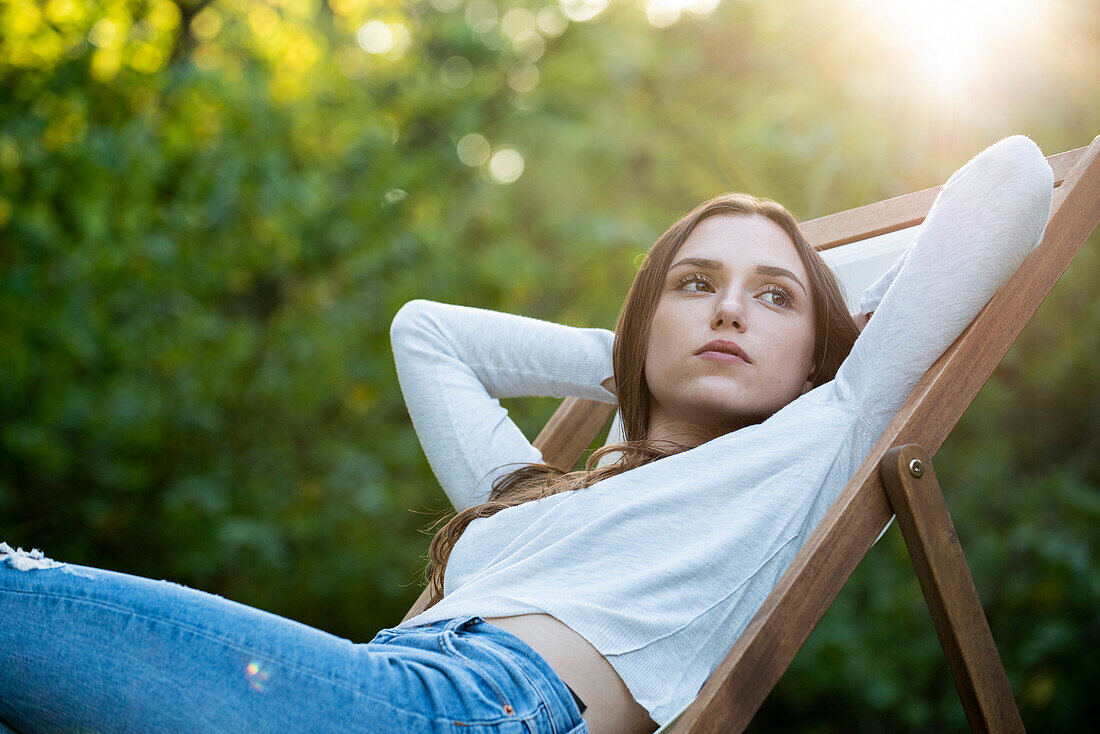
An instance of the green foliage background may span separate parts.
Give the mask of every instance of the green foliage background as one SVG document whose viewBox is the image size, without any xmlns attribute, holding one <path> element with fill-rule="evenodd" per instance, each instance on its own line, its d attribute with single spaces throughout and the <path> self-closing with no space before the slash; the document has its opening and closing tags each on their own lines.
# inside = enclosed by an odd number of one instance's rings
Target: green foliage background
<svg viewBox="0 0 1100 734">
<path fill-rule="evenodd" d="M 577 325 L 611 326 L 639 256 L 677 216 L 716 192 L 739 189 L 778 199 L 805 219 L 939 183 L 977 150 L 1010 133 L 1025 132 L 1051 153 L 1085 145 L 1100 131 L 1100 12 L 1086 0 L 1032 7 L 1027 37 L 987 48 L 982 73 L 958 88 L 924 82 L 903 50 L 904 31 L 883 25 L 861 0 L 723 1 L 712 13 L 656 29 L 639 1 L 616 0 L 594 19 L 513 41 L 499 23 L 471 31 L 469 5 L 378 0 L 4 0 L 0 2 L 0 538 L 66 560 L 186 583 L 362 641 L 398 622 L 417 595 L 430 523 L 448 509 L 405 416 L 388 345 L 388 322 L 403 302 L 419 297 L 512 311 Z M 1026 723 L 1032 731 L 1070 731 L 1092 724 L 1100 624 L 1100 424 L 1100 303 L 1094 235 L 937 456 L 937 467 Z M 867 558 L 757 718 L 753 731 L 965 731 L 966 725 L 898 531 L 892 528 Z M 487 166 L 461 163 L 455 147 L 470 132 L 522 153 L 525 170 L 515 183 L 498 183 Z M 403 24 L 408 49 L 370 55 L 356 43 L 358 29 L 371 19 Z M 481 17 L 560 7 L 552 0 L 480 2 Z M 512 412 L 532 435 L 554 406 L 525 399 Z"/>
</svg>

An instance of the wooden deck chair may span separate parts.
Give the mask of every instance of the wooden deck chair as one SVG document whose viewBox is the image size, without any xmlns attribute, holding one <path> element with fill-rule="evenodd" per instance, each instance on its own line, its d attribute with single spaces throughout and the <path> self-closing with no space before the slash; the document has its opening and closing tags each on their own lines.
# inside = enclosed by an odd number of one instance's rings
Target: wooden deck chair
<svg viewBox="0 0 1100 734">
<path fill-rule="evenodd" d="M 691 734 L 742 732 L 852 573 L 896 513 L 938 635 L 972 730 L 994 732 L 1023 732 L 1023 725 L 930 460 L 1100 220 L 1100 135 L 1089 146 L 1048 157 L 1056 189 L 1043 241 L 954 343 L 926 373 L 719 666 L 713 672 L 694 701 L 659 732 Z M 941 187 L 934 187 L 802 223 L 807 239 L 825 256 L 838 271 L 847 265 L 863 272 L 847 279 L 847 291 L 856 293 L 885 269 L 923 221 Z M 614 406 L 570 397 L 563 402 L 534 442 L 548 463 L 569 470 L 612 416 Z M 427 605 L 426 589 L 404 619 L 414 616 Z M 862 247 L 870 257 L 852 256 Z"/>
</svg>

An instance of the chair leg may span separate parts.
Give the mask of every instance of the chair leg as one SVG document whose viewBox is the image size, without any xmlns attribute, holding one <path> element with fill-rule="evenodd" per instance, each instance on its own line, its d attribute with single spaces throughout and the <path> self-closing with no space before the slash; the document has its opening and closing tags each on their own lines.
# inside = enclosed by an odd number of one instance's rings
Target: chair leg
<svg viewBox="0 0 1100 734">
<path fill-rule="evenodd" d="M 888 450 L 880 463 L 880 473 L 908 549 L 936 630 L 972 730 L 976 732 L 1024 732 L 1023 724 L 972 578 L 929 457 L 920 445 L 910 444 Z"/>
</svg>

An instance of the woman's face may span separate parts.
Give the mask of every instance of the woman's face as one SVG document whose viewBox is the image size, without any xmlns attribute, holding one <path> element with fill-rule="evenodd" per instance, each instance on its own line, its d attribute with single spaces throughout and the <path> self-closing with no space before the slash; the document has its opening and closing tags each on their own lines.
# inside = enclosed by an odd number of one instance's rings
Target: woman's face
<svg viewBox="0 0 1100 734">
<path fill-rule="evenodd" d="M 780 226 L 762 215 L 719 215 L 704 218 L 693 230 L 671 262 L 653 318 L 646 352 L 645 377 L 651 394 L 649 436 L 654 439 L 674 438 L 683 443 L 697 443 L 764 419 L 809 389 L 814 349 L 814 313 L 808 275 L 791 239 Z"/>
</svg>

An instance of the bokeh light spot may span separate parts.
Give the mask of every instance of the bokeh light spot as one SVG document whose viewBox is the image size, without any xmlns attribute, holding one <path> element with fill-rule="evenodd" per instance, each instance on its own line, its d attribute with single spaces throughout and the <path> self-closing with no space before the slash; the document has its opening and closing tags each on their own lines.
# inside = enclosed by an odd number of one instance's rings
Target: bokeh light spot
<svg viewBox="0 0 1100 734">
<path fill-rule="evenodd" d="M 717 7 L 719 0 L 689 0 L 684 8 L 687 13 L 693 16 L 700 18 L 709 17 Z"/>
<path fill-rule="evenodd" d="M 536 16 L 536 23 L 540 32 L 549 37 L 557 37 L 563 34 L 568 26 L 568 19 L 556 5 L 549 5 L 539 10 Z"/>
<path fill-rule="evenodd" d="M 10 29 L 17 35 L 31 36 L 42 23 L 42 13 L 37 5 L 29 2 L 19 2 L 9 6 L 10 13 L 6 19 Z"/>
<path fill-rule="evenodd" d="M 150 23 L 162 31 L 169 31 L 175 29 L 179 24 L 181 17 L 180 11 L 177 5 L 169 0 L 160 0 L 153 4 L 147 16 Z"/>
<path fill-rule="evenodd" d="M 464 16 L 466 23 L 471 30 L 480 34 L 487 33 L 497 26 L 498 18 L 497 7 L 487 0 L 475 0 L 467 6 Z"/>
<path fill-rule="evenodd" d="M 512 66 L 509 71 L 508 78 L 508 84 L 514 90 L 521 93 L 528 92 L 535 88 L 539 79 L 539 73 L 537 68 L 534 64 L 524 61 L 522 61 Z"/>
<path fill-rule="evenodd" d="M 408 192 L 397 188 L 386 191 L 382 198 L 382 202 L 385 207 L 394 206 L 402 202 L 408 197 Z"/>
<path fill-rule="evenodd" d="M 382 54 L 394 48 L 394 37 L 389 25 L 379 20 L 372 20 L 362 25 L 357 32 L 357 40 L 361 48 L 372 54 Z"/>
<path fill-rule="evenodd" d="M 55 24 L 59 24 L 71 22 L 80 22 L 82 14 L 81 9 L 77 7 L 75 0 L 48 0 L 45 6 L 45 15 L 46 19 Z"/>
<path fill-rule="evenodd" d="M 678 21 L 681 15 L 681 6 L 679 0 L 649 0 L 646 9 L 646 13 L 647 19 L 652 26 L 659 28 L 664 28 L 672 25 Z"/>
<path fill-rule="evenodd" d="M 582 22 L 593 19 L 605 10 L 609 4 L 609 0 L 560 0 L 561 7 L 563 12 L 568 19 L 572 21 Z"/>
<path fill-rule="evenodd" d="M 520 7 L 513 8 L 506 12 L 501 21 L 501 29 L 509 38 L 514 39 L 521 33 L 528 31 L 534 31 L 536 27 L 535 16 L 531 11 L 525 8 Z"/>
<path fill-rule="evenodd" d="M 437 10 L 444 13 L 449 13 L 457 9 L 461 4 L 463 0 L 430 0 L 430 4 Z"/>
<path fill-rule="evenodd" d="M 476 133 L 471 133 L 464 136 L 458 143 L 456 147 L 458 156 L 461 162 L 468 166 L 475 167 L 481 166 L 489 158 L 491 151 L 490 144 L 484 136 Z"/>
<path fill-rule="evenodd" d="M 440 69 L 440 73 L 443 83 L 447 86 L 453 89 L 460 89 L 468 85 L 472 79 L 473 75 L 473 66 L 467 59 L 461 56 L 452 56 L 442 63 Z"/>
<path fill-rule="evenodd" d="M 499 183 L 506 184 L 511 183 L 519 179 L 524 169 L 524 160 L 522 154 L 513 147 L 502 147 L 489 160 L 489 173 L 493 180 Z"/>
<path fill-rule="evenodd" d="M 264 685 L 269 679 L 269 675 L 255 662 L 249 662 L 245 669 L 247 681 L 251 690 L 258 692 L 264 692 Z"/>
<path fill-rule="evenodd" d="M 162 65 L 165 59 L 164 53 L 157 47 L 148 43 L 141 43 L 134 51 L 130 63 L 131 68 L 141 73 L 151 74 L 157 71 Z"/>
<path fill-rule="evenodd" d="M 392 46 L 385 56 L 390 59 L 396 59 L 401 57 L 410 48 L 412 40 L 411 35 L 406 26 L 401 23 L 392 23 L 387 25 L 390 31 L 392 40 Z"/>
<path fill-rule="evenodd" d="M 105 18 L 101 18 L 90 29 L 87 37 L 90 43 L 97 47 L 102 48 L 108 46 L 115 40 L 117 33 L 114 24 L 109 20 Z"/>
<path fill-rule="evenodd" d="M 208 6 L 195 15 L 190 24 L 190 31 L 193 37 L 200 41 L 209 41 L 214 39 L 219 32 L 222 26 L 222 20 L 220 14 L 215 10 Z"/>
<path fill-rule="evenodd" d="M 93 55 L 90 70 L 93 77 L 99 81 L 104 82 L 109 81 L 117 75 L 121 65 L 121 56 L 115 49 L 101 48 L 96 51 Z"/>
<path fill-rule="evenodd" d="M 279 15 L 274 9 L 265 4 L 254 4 L 249 8 L 247 17 L 249 26 L 255 35 L 261 38 L 270 38 L 277 34 L 281 23 Z"/>
<path fill-rule="evenodd" d="M 543 55 L 545 51 L 545 42 L 540 34 L 532 30 L 524 30 L 515 36 L 512 41 L 513 48 L 516 54 L 521 58 L 533 63 L 539 60 Z"/>
</svg>

